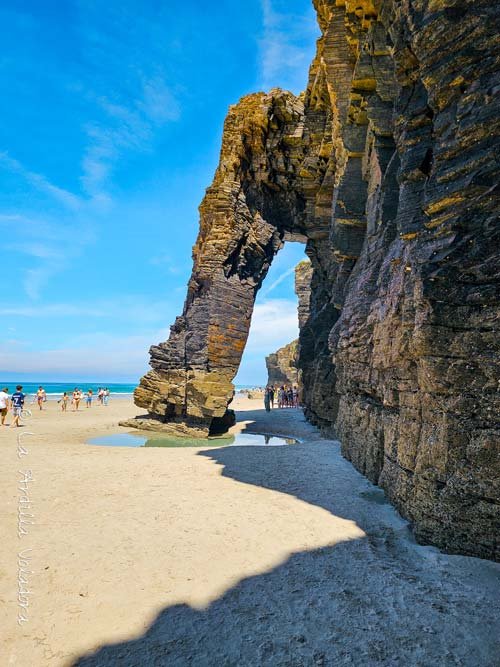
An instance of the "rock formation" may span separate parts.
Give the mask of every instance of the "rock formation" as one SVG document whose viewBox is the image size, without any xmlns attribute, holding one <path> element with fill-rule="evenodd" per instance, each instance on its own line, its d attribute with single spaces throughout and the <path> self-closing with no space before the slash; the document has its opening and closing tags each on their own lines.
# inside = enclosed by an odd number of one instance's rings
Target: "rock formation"
<svg viewBox="0 0 500 667">
<path fill-rule="evenodd" d="M 297 385 L 299 378 L 297 363 L 298 361 L 298 340 L 295 340 L 290 343 L 280 348 L 275 352 L 266 357 L 266 365 L 268 373 L 267 385 Z"/>
<path fill-rule="evenodd" d="M 304 260 L 299 262 L 295 268 L 295 291 L 298 301 L 298 317 L 299 329 L 303 329 L 309 318 L 311 313 L 310 307 L 311 297 L 311 284 L 313 269 L 310 261 Z"/>
<path fill-rule="evenodd" d="M 322 33 L 305 92 L 298 97 L 279 90 L 248 96 L 230 110 L 225 123 L 220 164 L 200 208 L 200 233 L 193 252 L 194 266 L 183 313 L 174 324 L 169 341 L 151 348 L 151 369 L 136 391 L 136 401 L 164 424 L 182 424 L 205 433 L 222 419 L 232 395 L 232 384 L 246 340 L 254 299 L 275 253 L 288 238 L 304 240 L 312 268 L 309 312 L 301 328 L 299 357 L 307 416 L 326 431 L 339 437 L 344 455 L 361 471 L 384 488 L 389 498 L 412 523 L 417 537 L 451 551 L 499 559 L 499 361 L 498 94 L 499 90 L 498 5 L 485 0 L 362 0 L 358 3 L 314 0 Z"/>
<path fill-rule="evenodd" d="M 295 340 L 266 357 L 266 364 L 268 372 L 268 384 L 273 385 L 300 385 L 302 390 L 302 374 L 299 368 L 299 341 Z M 298 314 L 299 328 L 302 329 L 305 325 L 310 315 L 310 303 L 312 268 L 311 263 L 307 260 L 302 260 L 295 268 L 295 292 L 298 298 Z"/>
</svg>

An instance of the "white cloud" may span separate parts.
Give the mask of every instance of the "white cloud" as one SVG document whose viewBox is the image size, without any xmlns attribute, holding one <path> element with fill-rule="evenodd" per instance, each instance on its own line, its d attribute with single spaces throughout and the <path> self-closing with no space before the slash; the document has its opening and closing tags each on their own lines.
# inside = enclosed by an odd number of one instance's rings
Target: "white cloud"
<svg viewBox="0 0 500 667">
<path fill-rule="evenodd" d="M 297 304 L 296 300 L 286 299 L 267 299 L 255 305 L 254 309 L 249 337 L 245 350 L 245 355 L 266 355 L 273 352 L 298 337 L 298 325 Z"/>
<path fill-rule="evenodd" d="M 148 350 L 151 344 L 166 339 L 168 332 L 164 330 L 155 330 L 141 335 L 121 337 L 103 333 L 99 333 L 75 338 L 62 348 L 45 350 L 31 350 L 22 345 L 3 347 L 0 351 L 0 372 L 39 375 L 71 375 L 75 378 L 81 376 L 108 377 L 110 378 L 128 376 L 139 378 L 148 368 L 149 355 Z"/>
<path fill-rule="evenodd" d="M 38 375 L 111 378 L 121 376 L 138 377 L 148 369 L 148 348 L 168 338 L 168 329 L 158 328 L 134 335 L 119 336 L 104 332 L 74 336 L 62 345 L 46 349 L 32 349 L 30 345 L 18 340 L 3 346 L 0 352 L 0 372 Z M 296 301 L 284 299 L 268 299 L 255 305 L 250 332 L 238 378 L 240 382 L 265 382 L 264 357 L 298 337 L 297 306 Z M 129 297 L 117 303 L 103 301 L 90 304 L 58 304 L 28 307 L 3 307 L 0 311 L 0 316 L 17 316 L 35 319 L 45 317 L 80 317 L 110 319 L 128 324 L 139 321 L 143 324 L 153 326 L 174 320 L 173 306 L 166 302 L 149 303 L 138 298 Z"/>
<path fill-rule="evenodd" d="M 275 87 L 287 88 L 297 93 L 305 88 L 307 81 L 307 72 L 314 53 L 314 39 L 320 33 L 311 7 L 306 14 L 302 15 L 291 14 L 288 10 L 285 3 L 281 3 L 284 11 L 280 12 L 275 8 L 280 3 L 276 0 L 261 0 L 261 7 L 263 18 L 263 33 L 259 43 L 261 58 L 261 87 L 266 90 Z"/>
<path fill-rule="evenodd" d="M 297 304 L 296 300 L 286 299 L 266 299 L 255 305 L 249 337 L 238 373 L 235 379 L 235 384 L 252 385 L 264 385 L 267 381 L 267 372 L 265 362 L 265 357 L 298 337 L 298 325 Z"/>
</svg>

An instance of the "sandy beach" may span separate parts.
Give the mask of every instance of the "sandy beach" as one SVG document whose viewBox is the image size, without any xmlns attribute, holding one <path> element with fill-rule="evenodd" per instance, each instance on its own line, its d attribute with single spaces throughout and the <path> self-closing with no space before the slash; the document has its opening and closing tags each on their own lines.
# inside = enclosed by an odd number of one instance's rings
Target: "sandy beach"
<svg viewBox="0 0 500 667">
<path fill-rule="evenodd" d="M 117 421 L 140 413 L 131 401 L 113 400 L 110 405 L 61 414 L 56 402 L 49 402 L 42 412 L 35 411 L 22 429 L 1 429 L 3 509 L 1 590 L 3 639 L 1 664 L 28 667 L 191 665 L 201 666 L 314 665 L 433 665 L 497 666 L 500 653 L 500 567 L 489 561 L 441 554 L 436 548 L 415 545 L 407 525 L 386 501 L 383 492 L 357 473 L 341 456 L 336 442 L 322 439 L 297 409 L 263 412 L 261 402 L 239 398 L 236 403 L 239 429 L 298 436 L 303 443 L 284 447 L 124 448 L 85 445 L 87 438 L 121 431 Z M 28 523 L 17 524 L 20 506 Z M 17 605 L 19 588 L 24 606 Z"/>
</svg>

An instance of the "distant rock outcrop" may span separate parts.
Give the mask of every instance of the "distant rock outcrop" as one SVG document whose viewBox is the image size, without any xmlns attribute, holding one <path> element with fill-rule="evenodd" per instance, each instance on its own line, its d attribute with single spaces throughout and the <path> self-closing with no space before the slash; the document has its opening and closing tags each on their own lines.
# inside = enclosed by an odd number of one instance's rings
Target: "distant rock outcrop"
<svg viewBox="0 0 500 667">
<path fill-rule="evenodd" d="M 268 373 L 267 385 L 298 385 L 299 377 L 297 365 L 298 359 L 298 340 L 294 340 L 266 357 L 266 365 Z"/>
<path fill-rule="evenodd" d="M 268 385 L 298 385 L 302 393 L 302 373 L 299 367 L 299 341 L 296 340 L 266 357 L 266 364 L 268 372 Z M 310 314 L 311 281 L 313 269 L 309 260 L 302 260 L 295 268 L 295 292 L 298 298 L 298 318 L 300 331 L 304 328 L 309 318 Z"/>
<path fill-rule="evenodd" d="M 303 240 L 311 262 L 310 299 L 300 332 L 299 359 L 307 417 L 340 439 L 344 455 L 363 473 L 384 488 L 389 498 L 412 523 L 417 538 L 456 552 L 500 559 L 500 509 L 499 462 L 500 364 L 498 143 L 499 95 L 498 4 L 485 0 L 463 2 L 456 0 L 362 0 L 356 4 L 314 0 L 321 32 L 306 91 L 298 97 L 278 89 L 248 96 L 231 108 L 225 123 L 219 168 L 200 208 L 200 233 L 193 252 L 194 266 L 184 310 L 172 328 L 170 341 L 151 347 L 151 369 L 135 392 L 137 404 L 148 409 L 158 424 L 205 432 L 220 425 L 233 392 L 232 382 L 245 345 L 255 296 L 277 251 L 286 239 Z"/>
</svg>

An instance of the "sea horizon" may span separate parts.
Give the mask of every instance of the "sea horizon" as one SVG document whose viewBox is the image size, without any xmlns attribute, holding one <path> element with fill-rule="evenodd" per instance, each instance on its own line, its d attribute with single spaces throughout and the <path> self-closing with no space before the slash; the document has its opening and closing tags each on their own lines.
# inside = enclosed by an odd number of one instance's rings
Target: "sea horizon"
<svg viewBox="0 0 500 667">
<path fill-rule="evenodd" d="M 134 390 L 138 384 L 138 381 L 129 383 L 119 382 L 87 381 L 65 381 L 67 380 L 46 382 L 42 381 L 28 381 L 22 380 L 16 381 L 0 380 L 0 388 L 7 387 L 12 394 L 17 384 L 22 385 L 24 393 L 28 396 L 36 394 L 40 385 L 45 389 L 46 395 L 48 400 L 57 400 L 64 392 L 71 393 L 77 387 L 85 392 L 91 388 L 95 394 L 100 387 L 109 389 L 111 396 L 118 395 L 124 398 L 133 395 Z M 235 384 L 235 391 L 247 390 L 264 386 L 264 384 Z"/>
</svg>

